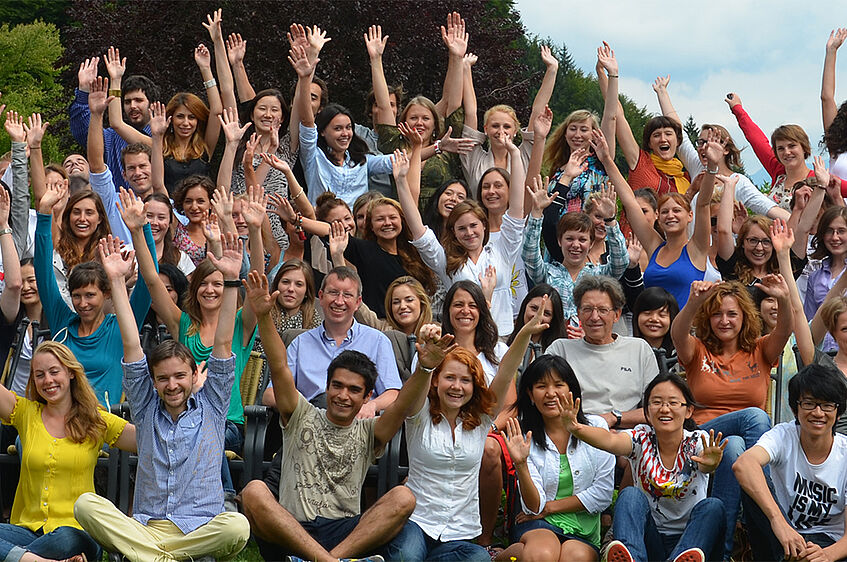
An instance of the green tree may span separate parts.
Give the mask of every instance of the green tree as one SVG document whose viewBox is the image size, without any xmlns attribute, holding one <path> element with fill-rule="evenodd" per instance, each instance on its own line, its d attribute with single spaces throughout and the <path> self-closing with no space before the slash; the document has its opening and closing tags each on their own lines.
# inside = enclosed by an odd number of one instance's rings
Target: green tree
<svg viewBox="0 0 847 562">
<path fill-rule="evenodd" d="M 683 125 L 683 130 L 690 140 L 692 144 L 696 145 L 696 142 L 699 137 L 700 130 L 692 115 L 689 115 Z"/>
<path fill-rule="evenodd" d="M 54 120 L 65 111 L 66 104 L 62 87 L 58 78 L 63 68 L 56 66 L 63 53 L 58 30 L 54 24 L 37 21 L 29 24 L 22 24 L 11 27 L 7 24 L 0 25 L 0 82 L 3 92 L 2 102 L 7 104 L 7 108 L 26 116 L 39 111 L 43 118 L 55 124 Z M 60 154 L 56 138 L 48 134 L 45 138 L 43 148 L 46 162 L 59 160 Z M 0 133 L 0 153 L 10 150 L 10 139 L 3 129 Z"/>
</svg>

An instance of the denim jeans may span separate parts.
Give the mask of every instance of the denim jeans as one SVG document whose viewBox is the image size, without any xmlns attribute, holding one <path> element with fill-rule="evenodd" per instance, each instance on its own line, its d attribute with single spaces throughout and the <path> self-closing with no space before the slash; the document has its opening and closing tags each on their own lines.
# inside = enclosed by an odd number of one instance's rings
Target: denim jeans
<svg viewBox="0 0 847 562">
<path fill-rule="evenodd" d="M 490 562 L 491 556 L 485 548 L 465 540 L 442 541 L 429 537 L 415 522 L 408 521 L 394 540 L 386 546 L 384 554 L 387 560 L 401 560 L 405 562 L 431 561 L 436 562 L 460 562 L 464 561 L 477 562 Z"/>
<path fill-rule="evenodd" d="M 0 524 L 0 560 L 16 562 L 27 552 L 46 558 L 55 559 L 64 559 L 82 553 L 91 561 L 99 560 L 101 555 L 100 546 L 84 531 L 73 527 L 65 526 L 59 527 L 50 533 L 44 534 L 40 531 L 34 532 L 24 527 L 8 524 Z"/>
<path fill-rule="evenodd" d="M 745 514 L 746 522 L 745 528 L 747 531 L 754 560 L 760 561 L 771 560 L 782 560 L 784 556 L 784 548 L 775 536 L 769 520 L 755 501 L 745 493 L 742 493 L 741 500 Z M 834 539 L 823 533 L 801 533 L 804 539 L 825 548 L 835 543 Z M 772 481 L 768 480 L 768 487 L 776 502 Z"/>
<path fill-rule="evenodd" d="M 225 426 L 225 450 L 231 450 L 240 453 L 243 447 L 244 437 L 237 423 L 227 420 Z M 225 453 L 222 458 L 221 475 L 223 488 L 225 493 L 230 493 L 235 494 L 234 484 Z"/>
<path fill-rule="evenodd" d="M 701 425 L 700 429 L 707 431 L 714 430 L 716 436 L 720 432 L 728 441 L 720 464 L 713 475 L 712 496 L 724 502 L 727 517 L 726 528 L 725 555 L 729 556 L 733 550 L 734 533 L 740 507 L 741 491 L 732 469 L 732 465 L 743 452 L 755 445 L 762 434 L 771 429 L 771 421 L 767 414 L 759 408 L 751 407 L 721 415 Z"/>
<path fill-rule="evenodd" d="M 620 492 L 616 503 L 613 524 L 613 532 L 615 539 L 621 541 L 628 549 L 636 562 L 643 562 L 649 560 L 672 560 L 682 552 L 690 548 L 697 547 L 704 551 L 707 560 L 721 560 L 723 556 L 725 513 L 723 503 L 716 498 L 705 498 L 699 501 L 691 511 L 684 532 L 680 534 L 661 534 L 651 515 L 649 500 L 643 491 L 634 487 L 627 487 Z"/>
</svg>

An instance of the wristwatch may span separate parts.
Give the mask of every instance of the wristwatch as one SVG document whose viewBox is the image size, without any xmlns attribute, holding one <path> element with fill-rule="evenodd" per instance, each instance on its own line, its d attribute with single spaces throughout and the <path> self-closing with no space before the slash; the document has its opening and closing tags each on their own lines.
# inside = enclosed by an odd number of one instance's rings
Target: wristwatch
<svg viewBox="0 0 847 562">
<path fill-rule="evenodd" d="M 621 411 L 616 409 L 612 409 L 610 413 L 616 417 L 616 421 L 612 428 L 616 428 L 619 427 L 622 421 L 622 413 Z"/>
</svg>

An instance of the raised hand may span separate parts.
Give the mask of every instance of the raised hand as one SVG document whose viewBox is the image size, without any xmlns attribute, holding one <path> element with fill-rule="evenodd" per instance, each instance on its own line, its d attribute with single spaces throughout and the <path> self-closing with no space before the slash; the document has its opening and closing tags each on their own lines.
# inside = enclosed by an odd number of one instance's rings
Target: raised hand
<svg viewBox="0 0 847 562">
<path fill-rule="evenodd" d="M 246 51 L 247 41 L 242 39 L 240 33 L 231 33 L 226 40 L 227 54 L 228 59 L 231 66 L 235 66 L 243 62 L 246 55 Z"/>
<path fill-rule="evenodd" d="M 218 217 L 231 217 L 234 204 L 234 196 L 228 188 L 224 186 L 218 186 L 214 191 L 211 200 L 211 204 L 212 208 Z"/>
<path fill-rule="evenodd" d="M 552 51 L 549 46 L 545 45 L 541 45 L 540 50 L 540 55 L 543 62 L 547 68 L 558 68 L 559 62 L 554 55 Z"/>
<path fill-rule="evenodd" d="M 826 53 L 833 53 L 837 51 L 847 38 L 847 29 L 843 28 L 838 28 L 833 30 L 832 30 L 827 41 L 826 46 Z"/>
<path fill-rule="evenodd" d="M 231 232 L 220 236 L 220 240 L 222 248 L 222 254 L 219 259 L 211 252 L 207 252 L 207 257 L 213 264 L 223 275 L 225 281 L 238 279 L 241 268 L 243 255 L 243 243 L 236 234 Z"/>
<path fill-rule="evenodd" d="M 741 105 L 741 99 L 738 94 L 734 92 L 729 92 L 724 100 L 728 105 L 730 109 L 737 105 Z"/>
<path fill-rule="evenodd" d="M 599 196 L 596 200 L 597 210 L 604 218 L 615 218 L 617 211 L 617 201 L 615 189 L 609 182 L 607 182 L 600 187 Z"/>
<path fill-rule="evenodd" d="M 364 39 L 368 55 L 370 59 L 375 59 L 382 56 L 389 36 L 387 35 L 383 36 L 381 26 L 379 25 L 371 25 L 368 30 L 364 35 Z"/>
<path fill-rule="evenodd" d="M 209 32 L 210 37 L 213 42 L 218 39 L 222 39 L 222 9 L 216 9 L 211 15 L 207 14 L 206 18 L 207 18 L 206 22 L 201 22 L 202 26 Z"/>
<path fill-rule="evenodd" d="M 536 313 L 520 330 L 519 333 L 525 332 L 531 335 L 536 335 L 541 333 L 545 330 L 549 328 L 549 324 L 543 321 L 546 304 L 549 297 L 548 295 L 544 295 Z"/>
<path fill-rule="evenodd" d="M 708 129 L 706 139 L 707 142 L 705 152 L 706 158 L 710 168 L 717 168 L 720 162 L 722 162 L 724 158 L 724 153 L 727 140 L 723 138 L 716 129 Z"/>
<path fill-rule="evenodd" d="M 120 239 L 109 234 L 106 238 L 99 239 L 98 251 L 101 263 L 107 275 L 110 280 L 124 279 L 132 270 L 135 251 L 131 250 L 124 252 L 121 251 L 121 243 Z"/>
<path fill-rule="evenodd" d="M 447 15 L 447 27 L 441 26 L 442 39 L 447 47 L 450 55 L 462 58 L 466 52 L 469 38 L 465 28 L 465 22 L 457 11 Z"/>
<path fill-rule="evenodd" d="M 589 142 L 597 157 L 604 165 L 613 165 L 613 158 L 610 153 L 608 144 L 603 133 L 600 129 L 593 129 Z"/>
<path fill-rule="evenodd" d="M 316 64 L 320 59 L 316 59 L 314 64 L 310 62 L 305 49 L 298 46 L 292 46 L 289 52 L 288 59 L 299 78 L 308 78 L 311 76 Z"/>
<path fill-rule="evenodd" d="M 420 133 L 414 128 L 410 126 L 406 122 L 402 122 L 397 125 L 399 131 L 404 138 L 414 147 L 423 145 L 423 139 Z"/>
<path fill-rule="evenodd" d="M 440 147 L 442 151 L 459 154 L 470 153 L 478 142 L 469 138 L 455 138 L 450 136 L 452 132 L 452 127 L 450 126 L 440 140 Z"/>
<path fill-rule="evenodd" d="M 580 407 L 580 398 L 574 400 L 572 392 L 568 392 L 564 397 L 556 395 L 556 400 L 559 416 L 565 428 L 569 433 L 573 433 L 581 425 L 578 421 L 577 418 Z"/>
<path fill-rule="evenodd" d="M 279 294 L 279 289 L 272 294 L 269 294 L 269 283 L 266 275 L 254 270 L 248 273 L 247 279 L 243 280 L 242 282 L 246 290 L 246 299 L 250 304 L 253 311 L 259 317 L 266 315 L 272 310 Z"/>
<path fill-rule="evenodd" d="M 194 49 L 194 58 L 195 62 L 199 68 L 211 68 L 211 54 L 206 46 L 202 42 Z"/>
<path fill-rule="evenodd" d="M 619 72 L 619 67 L 614 52 L 606 41 L 603 41 L 603 46 L 597 49 L 597 56 L 599 64 L 605 69 L 608 75 L 613 76 L 617 76 Z"/>
<path fill-rule="evenodd" d="M 242 205 L 242 215 L 248 227 L 252 230 L 260 230 L 264 221 L 266 215 L 268 202 L 268 196 L 262 186 L 247 186 L 247 198 Z"/>
<path fill-rule="evenodd" d="M 537 115 L 533 124 L 533 131 L 536 138 L 546 138 L 548 135 L 552 127 L 553 117 L 553 113 L 549 106 L 545 106 L 544 110 Z"/>
<path fill-rule="evenodd" d="M 119 194 L 118 208 L 124 222 L 131 231 L 136 231 L 142 229 L 144 225 L 148 222 L 144 206 L 142 200 L 131 191 L 121 187 Z"/>
<path fill-rule="evenodd" d="M 826 167 L 824 161 L 821 157 L 816 155 L 813 160 L 813 164 L 815 177 L 819 185 L 825 188 L 830 184 L 830 174 Z"/>
<path fill-rule="evenodd" d="M 476 64 L 478 60 L 478 56 L 472 53 L 466 53 L 463 58 L 463 66 L 468 69 L 472 68 Z"/>
<path fill-rule="evenodd" d="M 326 31 L 323 30 L 316 25 L 314 25 L 310 28 L 306 27 L 306 35 L 309 46 L 307 52 L 311 61 L 316 61 L 319 54 L 325 44 L 332 39 L 326 35 Z"/>
<path fill-rule="evenodd" d="M 403 151 L 398 149 L 394 151 L 394 153 L 391 157 L 392 171 L 396 181 L 407 176 L 410 168 L 410 162 L 407 154 Z"/>
<path fill-rule="evenodd" d="M 89 92 L 88 103 L 90 112 L 95 115 L 102 115 L 106 110 L 110 102 L 115 99 L 114 96 L 108 96 L 109 82 L 109 78 L 98 77 L 89 84 Z"/>
<path fill-rule="evenodd" d="M 702 472 L 713 472 L 720 463 L 725 448 L 727 444 L 727 440 L 722 440 L 722 433 L 718 432 L 716 437 L 714 429 L 710 429 L 708 440 L 704 434 L 701 434 L 703 449 L 700 455 L 692 455 L 691 460 L 700 464 Z"/>
<path fill-rule="evenodd" d="M 218 117 L 221 123 L 225 138 L 227 143 L 238 144 L 246 130 L 250 127 L 250 123 L 245 124 L 243 127 L 239 125 L 237 109 L 233 108 L 225 108 Z"/>
<path fill-rule="evenodd" d="M 773 222 L 770 228 L 770 235 L 773 247 L 773 251 L 777 253 L 790 250 L 794 243 L 795 239 L 793 230 L 787 226 L 787 224 L 784 220 L 777 218 Z"/>
<path fill-rule="evenodd" d="M 279 158 L 274 154 L 269 153 L 265 152 L 260 154 L 261 158 L 271 167 L 280 171 L 284 173 L 290 172 L 291 170 L 289 165 L 286 161 Z"/>
<path fill-rule="evenodd" d="M 542 218 L 543 212 L 557 197 L 557 192 L 547 193 L 548 178 L 545 177 L 543 181 L 541 176 L 537 174 L 526 187 L 531 196 L 532 202 L 532 208 L 531 213 L 534 218 Z"/>
<path fill-rule="evenodd" d="M 252 167 L 256 151 L 260 146 L 261 142 L 261 137 L 255 132 L 251 134 L 251 135 L 249 140 L 245 143 L 245 148 L 242 160 L 242 164 L 246 169 L 248 166 Z M 275 118 L 274 122 L 276 122 Z"/>
<path fill-rule="evenodd" d="M 479 282 L 487 303 L 491 302 L 496 285 L 497 280 L 496 275 L 496 268 L 492 265 L 488 265 L 483 273 L 479 274 Z"/>
<path fill-rule="evenodd" d="M 85 59 L 80 64 L 78 72 L 78 86 L 81 91 L 87 91 L 91 82 L 97 77 L 99 61 L 99 57 L 95 56 L 95 57 Z"/>
<path fill-rule="evenodd" d="M 588 165 L 587 160 L 589 155 L 589 151 L 585 147 L 572 150 L 568 161 L 565 165 L 563 171 L 564 176 L 572 179 L 578 176 L 588 169 Z"/>
<path fill-rule="evenodd" d="M 276 153 L 278 151 L 280 142 L 279 139 L 279 132 L 281 123 L 279 118 L 276 117 L 272 119 L 270 127 L 270 140 L 269 144 L 268 151 L 272 153 Z"/>
<path fill-rule="evenodd" d="M 309 48 L 309 43 L 305 29 L 301 24 L 292 23 L 286 35 L 291 48 L 298 47 L 302 47 L 304 50 Z"/>
<path fill-rule="evenodd" d="M 104 58 L 106 68 L 110 78 L 113 81 L 121 79 L 126 70 L 126 58 L 121 59 L 119 49 L 113 46 L 110 46 Z"/>
<path fill-rule="evenodd" d="M 11 206 L 11 202 L 10 193 L 4 188 L 0 187 L 0 229 L 5 229 L 9 227 L 9 218 Z"/>
<path fill-rule="evenodd" d="M 422 327 L 420 334 L 420 338 L 416 346 L 418 357 L 418 364 L 425 369 L 434 369 L 442 363 L 447 354 L 454 350 L 458 346 L 454 342 L 454 336 L 451 334 L 442 335 L 439 327 L 432 324 L 428 324 Z"/>
<path fill-rule="evenodd" d="M 755 286 L 759 288 L 769 296 L 777 298 L 788 298 L 790 295 L 788 286 L 783 276 L 777 273 L 765 275 Z"/>
<path fill-rule="evenodd" d="M 26 133 L 24 128 L 23 117 L 14 111 L 10 110 L 6 114 L 6 119 L 4 125 L 4 127 L 12 142 L 26 142 Z"/>
<path fill-rule="evenodd" d="M 296 220 L 297 215 L 287 198 L 286 198 L 280 194 L 274 193 L 269 195 L 269 204 L 268 211 L 273 213 L 279 217 L 283 222 L 292 222 Z"/>
<path fill-rule="evenodd" d="M 517 418 L 511 417 L 506 420 L 506 429 L 500 432 L 505 441 L 507 449 L 514 464 L 518 466 L 526 463 L 530 453 L 532 432 L 528 432 L 524 438 Z"/>
<path fill-rule="evenodd" d="M 643 252 L 643 248 L 640 242 L 634 234 L 631 233 L 627 238 L 627 250 L 629 258 L 629 266 L 630 268 L 638 266 Z"/>
<path fill-rule="evenodd" d="M 58 182 L 47 182 L 45 191 L 40 200 L 38 206 L 38 212 L 42 214 L 52 214 L 54 207 L 63 207 L 65 203 L 65 199 L 68 194 L 68 189 L 67 180 L 63 180 Z"/>
<path fill-rule="evenodd" d="M 149 110 L 151 118 L 150 121 L 151 137 L 163 137 L 167 130 L 171 122 L 171 117 L 166 115 L 166 106 L 162 103 L 158 101 L 151 103 Z"/>
<path fill-rule="evenodd" d="M 654 91 L 658 94 L 666 91 L 670 80 L 670 74 L 664 77 L 660 76 L 656 78 L 652 86 Z"/>
<path fill-rule="evenodd" d="M 206 216 L 201 218 L 201 227 L 208 244 L 213 245 L 219 242 L 221 235 L 221 229 L 219 223 L 218 214 L 211 212 Z M 207 252 L 207 256 L 212 253 L 211 252 Z"/>
<path fill-rule="evenodd" d="M 343 260 L 343 257 L 349 242 L 349 234 L 341 221 L 334 221 L 330 226 L 329 247 L 330 255 L 333 259 L 333 262 Z"/>
<path fill-rule="evenodd" d="M 690 293 L 688 302 L 692 302 L 699 304 L 703 302 L 714 290 L 717 286 L 717 283 L 710 281 L 692 281 L 690 288 Z"/>
</svg>

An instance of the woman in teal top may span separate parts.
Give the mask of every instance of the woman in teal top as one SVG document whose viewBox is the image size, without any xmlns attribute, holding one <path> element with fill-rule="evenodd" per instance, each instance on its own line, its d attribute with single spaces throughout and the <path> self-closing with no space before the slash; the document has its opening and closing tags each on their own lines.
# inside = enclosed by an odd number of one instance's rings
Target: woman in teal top
<svg viewBox="0 0 847 562">
<path fill-rule="evenodd" d="M 523 510 L 511 531 L 512 544 L 497 559 L 580 560 L 598 560 L 600 545 L 600 514 L 611 502 L 614 483 L 614 456 L 577 440 L 569 435 L 562 420 L 563 399 L 570 392 L 576 397 L 581 394 L 579 383 L 572 369 L 563 357 L 544 355 L 532 362 L 520 378 L 517 403 L 518 417 L 509 420 L 505 434 L 508 451 L 516 468 Z M 580 408 L 579 415 L 583 423 L 606 428 L 606 422 L 599 416 L 585 415 Z M 521 433 L 521 426 L 528 431 L 525 438 Z"/>
<path fill-rule="evenodd" d="M 49 185 L 39 204 L 36 230 L 34 264 L 38 289 L 44 312 L 52 332 L 53 339 L 66 345 L 83 366 L 87 377 L 101 405 L 108 407 L 121 401 L 123 373 L 119 359 L 123 352 L 121 336 L 115 315 L 104 311 L 104 305 L 110 294 L 110 285 L 104 269 L 98 262 L 83 262 L 71 270 L 68 281 L 74 309 L 70 309 L 62 298 L 53 267 L 52 208 L 64 198 L 63 189 Z M 151 297 L 140 273 L 139 278 L 130 298 L 132 308 L 139 330 L 150 308 Z M 136 248 L 147 247 L 151 255 L 151 271 L 156 279 L 155 243 L 145 218 L 139 227 Z"/>
</svg>

